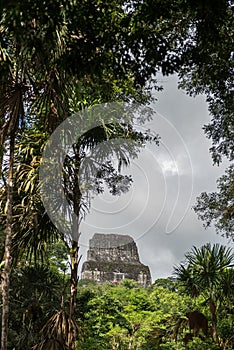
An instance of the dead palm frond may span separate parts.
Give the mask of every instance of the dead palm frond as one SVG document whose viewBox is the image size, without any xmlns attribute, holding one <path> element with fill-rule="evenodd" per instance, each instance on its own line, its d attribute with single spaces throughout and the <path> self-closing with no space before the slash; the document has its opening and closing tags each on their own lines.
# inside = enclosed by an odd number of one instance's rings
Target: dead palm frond
<svg viewBox="0 0 234 350">
<path fill-rule="evenodd" d="M 43 341 L 42 342 L 31 349 L 35 350 L 68 350 L 68 348 L 63 346 L 60 342 L 55 339 L 51 339 Z"/>
<path fill-rule="evenodd" d="M 46 350 L 46 349 L 50 350 L 54 349 L 55 350 L 69 350 L 71 345 L 75 343 L 78 333 L 78 326 L 75 320 L 68 315 L 64 310 L 58 312 L 49 319 L 43 328 L 41 332 L 41 342 L 32 348 L 35 350 Z"/>
<path fill-rule="evenodd" d="M 12 86 L 10 90 L 6 92 L 5 96 L 2 97 L 0 104 L 0 114 L 3 121 L 1 124 L 0 137 L 1 143 L 3 144 L 8 136 L 13 132 L 17 130 L 19 121 L 23 122 L 24 112 L 24 104 L 23 99 L 24 95 L 28 88 L 28 86 L 22 83 L 17 83 Z"/>
</svg>

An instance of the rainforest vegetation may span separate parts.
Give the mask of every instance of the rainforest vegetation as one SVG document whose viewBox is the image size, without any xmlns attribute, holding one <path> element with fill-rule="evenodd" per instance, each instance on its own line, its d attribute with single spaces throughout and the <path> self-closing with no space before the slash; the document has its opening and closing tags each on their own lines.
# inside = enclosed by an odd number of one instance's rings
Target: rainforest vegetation
<svg viewBox="0 0 234 350">
<path fill-rule="evenodd" d="M 234 303 L 234 270 L 227 267 L 234 264 L 234 258 L 230 249 L 217 245 L 212 246 L 208 244 L 200 248 L 194 248 L 186 254 L 186 258 L 183 263 L 174 268 L 173 278 L 158 279 L 150 286 L 146 288 L 138 286 L 137 282 L 127 279 L 123 280 L 117 285 L 110 283 L 98 286 L 93 280 L 82 280 L 78 281 L 77 308 L 75 317 L 77 336 L 75 349 L 100 350 L 118 349 L 125 350 L 129 349 L 140 350 L 174 349 L 178 350 L 187 349 L 232 349 L 234 345 L 234 337 L 233 333 L 234 319 L 233 307 Z M 49 263 L 45 265 L 34 265 L 28 264 L 15 268 L 12 274 L 10 305 L 9 334 L 9 349 L 66 349 L 68 338 L 69 320 L 66 311 L 69 304 L 69 276 L 66 272 L 66 250 L 61 242 L 56 244 L 50 253 Z"/>
<path fill-rule="evenodd" d="M 2 329 L 1 336 L 1 350 L 14 349 L 131 349 L 211 349 L 219 347 L 226 349 L 233 347 L 233 259 L 230 249 L 217 246 L 194 247 L 185 257 L 185 264 L 175 268 L 175 279 L 159 280 L 147 289 L 140 288 L 132 281 L 122 281 L 119 286 L 108 284 L 101 286 L 78 280 L 79 248 L 79 224 L 88 212 L 93 193 L 102 193 L 105 183 L 113 195 L 119 195 L 130 187 L 131 178 L 120 175 L 122 166 L 128 164 L 146 142 L 159 143 L 159 136 L 137 131 L 131 118 L 125 119 L 120 115 L 106 123 L 100 112 L 97 126 L 79 136 L 61 165 L 63 172 L 62 186 L 69 207 L 73 214 L 72 231 L 68 237 L 54 224 L 45 209 L 40 192 L 43 183 L 39 179 L 39 171 L 46 142 L 60 124 L 76 113 L 92 124 L 92 107 L 113 102 L 124 102 L 134 108 L 147 107 L 154 98 L 154 92 L 163 90 L 157 76 L 177 74 L 180 88 L 192 96 L 203 94 L 206 98 L 210 115 L 210 123 L 203 128 L 205 133 L 212 143 L 210 151 L 214 164 L 218 165 L 225 159 L 229 165 L 225 173 L 217 182 L 217 192 L 201 194 L 194 209 L 206 227 L 214 225 L 218 233 L 233 241 L 233 173 L 234 138 L 233 119 L 233 6 L 231 1 L 157 0 L 128 1 L 76 0 L 3 0 L 0 4 L 0 201 Z M 79 173 L 86 155 L 102 142 L 121 138 L 120 148 L 107 147 L 106 156 L 99 154 L 89 170 L 92 186 L 86 194 L 80 190 Z M 188 329 L 189 313 L 195 311 L 203 318 L 203 330 Z M 149 117 L 147 113 L 142 116 L 141 124 Z"/>
</svg>

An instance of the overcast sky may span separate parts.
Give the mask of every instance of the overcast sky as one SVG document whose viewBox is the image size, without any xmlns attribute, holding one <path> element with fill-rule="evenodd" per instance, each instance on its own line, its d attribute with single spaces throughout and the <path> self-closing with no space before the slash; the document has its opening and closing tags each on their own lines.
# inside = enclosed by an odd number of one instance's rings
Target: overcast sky
<svg viewBox="0 0 234 350">
<path fill-rule="evenodd" d="M 129 192 L 119 197 L 113 197 L 106 192 L 92 201 L 91 210 L 81 228 L 81 236 L 80 240 L 82 257 L 81 265 L 86 258 L 88 241 L 95 233 L 113 233 L 128 234 L 134 238 L 137 244 L 141 261 L 150 267 L 153 283 L 156 278 L 171 276 L 174 265 L 179 263 L 183 258 L 186 251 L 190 250 L 193 245 L 199 246 L 208 242 L 219 242 L 227 245 L 227 240 L 217 235 L 212 227 L 206 231 L 191 208 L 197 196 L 203 191 L 214 191 L 216 187 L 216 180 L 224 171 L 225 166 L 217 167 L 212 165 L 212 160 L 209 153 L 210 141 L 206 139 L 201 127 L 209 121 L 209 117 L 205 100 L 202 96 L 194 98 L 187 96 L 184 92 L 177 89 L 177 77 L 164 78 L 160 81 L 164 87 L 164 91 L 158 94 L 158 100 L 153 106 L 155 112 L 153 119 L 145 128 L 149 128 L 161 137 L 160 146 L 151 145 L 142 151 L 138 159 L 133 161 L 127 173 L 132 174 L 133 184 Z"/>
</svg>

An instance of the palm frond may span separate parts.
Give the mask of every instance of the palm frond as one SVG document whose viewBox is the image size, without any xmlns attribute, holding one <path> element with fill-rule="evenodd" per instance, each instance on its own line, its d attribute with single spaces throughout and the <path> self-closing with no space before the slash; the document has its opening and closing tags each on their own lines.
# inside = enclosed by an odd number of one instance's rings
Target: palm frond
<svg viewBox="0 0 234 350">
<path fill-rule="evenodd" d="M 69 316 L 64 310 L 58 312 L 49 319 L 43 328 L 41 332 L 41 343 L 32 348 L 35 350 L 43 350 L 47 349 L 49 350 L 53 349 L 57 350 L 69 350 L 69 346 L 75 343 L 78 335 L 78 327 L 76 321 Z"/>
</svg>

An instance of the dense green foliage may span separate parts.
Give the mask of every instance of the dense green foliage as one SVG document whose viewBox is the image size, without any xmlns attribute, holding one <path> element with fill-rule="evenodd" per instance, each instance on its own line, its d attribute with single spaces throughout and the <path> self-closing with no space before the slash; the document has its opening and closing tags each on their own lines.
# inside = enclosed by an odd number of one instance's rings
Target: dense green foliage
<svg viewBox="0 0 234 350">
<path fill-rule="evenodd" d="M 204 222 L 204 226 L 208 227 L 214 224 L 217 232 L 231 238 L 234 242 L 234 166 L 232 165 L 226 170 L 225 174 L 218 179 L 217 184 L 218 191 L 216 192 L 208 193 L 204 192 L 198 197 L 196 207 L 195 205 L 194 209 L 197 213 L 199 218 Z"/>
<path fill-rule="evenodd" d="M 230 304 L 233 305 L 234 301 L 233 297 L 234 295 L 233 289 L 234 283 L 234 269 L 233 271 L 234 255 L 232 249 L 218 244 L 210 245 L 212 244 L 207 244 L 199 248 L 195 247 L 189 252 L 185 254 L 185 262 L 180 264 L 179 266 L 175 268 L 175 273 L 182 286 L 184 287 L 184 291 L 194 297 L 203 296 L 205 301 L 210 304 L 209 305 L 212 321 L 212 332 L 213 338 L 217 343 L 218 339 L 218 325 L 217 321 L 218 313 L 221 313 L 228 309 Z"/>
<path fill-rule="evenodd" d="M 1 137 L 5 138 L 14 125 L 23 126 L 18 121 L 25 118 L 24 98 L 27 100 L 27 110 L 32 107 L 32 114 L 37 118 L 40 110 L 40 119 L 47 130 L 51 131 L 70 114 L 71 103 L 76 108 L 82 104 L 105 101 L 134 99 L 143 102 L 150 94 L 149 86 L 157 86 L 157 73 L 169 74 L 178 73 L 183 87 L 191 94 L 205 92 L 213 121 L 204 129 L 213 142 L 212 153 L 215 162 L 220 162 L 223 155 L 233 160 L 233 92 L 231 88 L 233 73 L 233 15 L 231 2 L 226 0 L 212 2 L 192 1 L 145 0 L 140 2 L 119 0 L 112 2 L 83 0 L 79 1 L 70 0 L 42 1 L 24 0 L 17 4 L 13 1 L 2 1 L 0 23 L 1 33 L 0 50 L 1 94 L 3 98 L 1 105 L 1 112 L 14 109 L 12 117 L 15 123 L 10 123 L 10 120 L 1 120 L 2 132 Z"/>
<path fill-rule="evenodd" d="M 81 280 L 78 285 L 76 320 L 78 324 L 78 340 L 76 344 L 76 350 L 111 350 L 120 349 L 149 350 L 172 349 L 178 350 L 189 349 L 217 349 L 224 348 L 229 349 L 233 345 L 234 339 L 231 331 L 234 323 L 233 310 L 233 303 L 230 308 L 220 308 L 218 312 L 218 334 L 220 347 L 214 342 L 210 333 L 206 336 L 201 332 L 185 345 L 184 341 L 186 334 L 190 333 L 186 313 L 195 310 L 202 312 L 208 319 L 210 328 L 212 321 L 205 297 L 200 295 L 195 301 L 192 297 L 184 295 L 182 286 L 173 279 L 158 279 L 152 286 L 147 288 L 139 287 L 135 281 L 124 280 L 117 286 L 110 283 L 100 286 L 89 280 Z M 63 273 L 47 267 L 32 267 L 28 266 L 15 269 L 13 274 L 10 306 L 12 310 L 10 320 L 10 338 L 9 349 L 27 350 L 40 341 L 41 330 L 48 318 L 54 315 L 61 307 L 65 308 L 69 292 L 66 288 L 67 278 Z"/>
</svg>

